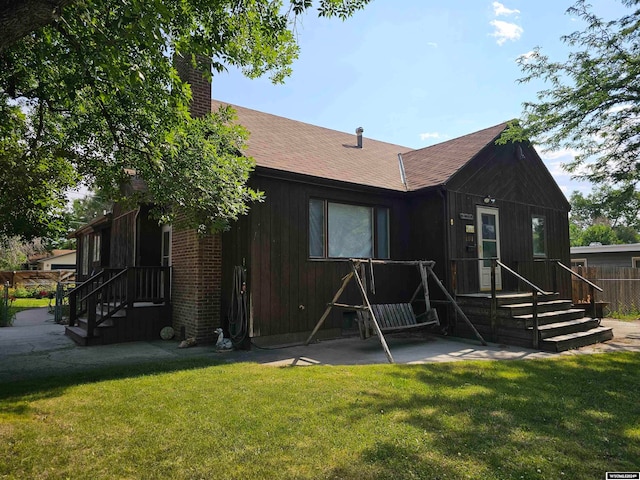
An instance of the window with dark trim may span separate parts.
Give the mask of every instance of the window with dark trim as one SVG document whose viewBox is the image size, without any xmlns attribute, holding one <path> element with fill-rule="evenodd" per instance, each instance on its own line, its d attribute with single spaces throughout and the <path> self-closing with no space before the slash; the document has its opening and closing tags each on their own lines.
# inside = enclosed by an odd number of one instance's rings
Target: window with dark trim
<svg viewBox="0 0 640 480">
<path fill-rule="evenodd" d="M 547 257 L 546 226 L 545 217 L 540 215 L 532 215 L 532 233 L 533 253 L 534 257 Z"/>
<path fill-rule="evenodd" d="M 314 258 L 375 258 L 388 259 L 390 255 L 389 236 L 389 209 L 385 207 L 367 206 L 334 202 L 321 199 L 309 199 L 309 257 Z"/>
</svg>

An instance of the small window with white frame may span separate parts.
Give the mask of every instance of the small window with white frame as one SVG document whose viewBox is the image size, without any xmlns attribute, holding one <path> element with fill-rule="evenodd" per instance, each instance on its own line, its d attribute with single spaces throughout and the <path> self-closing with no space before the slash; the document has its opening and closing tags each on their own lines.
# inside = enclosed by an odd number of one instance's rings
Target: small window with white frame
<svg viewBox="0 0 640 480">
<path fill-rule="evenodd" d="M 585 258 L 578 258 L 574 259 L 571 259 L 571 266 L 574 267 L 586 267 L 587 265 L 587 259 Z"/>
<path fill-rule="evenodd" d="M 635 268 L 640 268 L 640 257 L 632 257 L 632 267 Z"/>
</svg>

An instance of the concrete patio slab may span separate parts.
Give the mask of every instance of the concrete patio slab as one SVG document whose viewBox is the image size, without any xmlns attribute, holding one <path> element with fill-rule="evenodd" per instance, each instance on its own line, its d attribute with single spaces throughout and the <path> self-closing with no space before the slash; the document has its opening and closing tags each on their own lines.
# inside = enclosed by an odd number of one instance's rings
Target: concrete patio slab
<svg viewBox="0 0 640 480">
<path fill-rule="evenodd" d="M 249 351 L 216 352 L 212 345 L 179 349 L 177 341 L 136 342 L 101 346 L 80 347 L 64 335 L 64 326 L 56 324 L 46 308 L 19 311 L 13 327 L 0 328 L 0 383 L 39 376 L 69 374 L 103 366 L 130 365 L 155 361 L 168 362 L 183 358 L 203 358 L 224 362 L 248 362 L 271 366 L 341 365 L 386 364 L 387 359 L 376 337 L 363 341 L 358 338 L 346 338 L 314 343 L 308 346 L 293 346 L 270 349 L 255 348 Z M 385 338 L 396 363 L 409 364 L 471 360 L 505 360 L 551 358 L 559 356 L 617 351 L 640 351 L 640 321 L 626 322 L 604 319 L 602 325 L 614 327 L 614 339 L 608 342 L 557 354 L 522 348 L 493 344 L 482 346 L 477 341 L 415 333 L 390 335 Z"/>
</svg>

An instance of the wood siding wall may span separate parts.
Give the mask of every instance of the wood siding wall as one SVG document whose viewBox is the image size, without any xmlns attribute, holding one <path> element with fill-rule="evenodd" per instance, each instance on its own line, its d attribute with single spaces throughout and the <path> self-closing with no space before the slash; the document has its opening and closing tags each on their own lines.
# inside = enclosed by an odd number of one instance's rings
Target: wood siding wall
<svg viewBox="0 0 640 480">
<path fill-rule="evenodd" d="M 223 237 L 224 262 L 223 315 L 227 312 L 231 292 L 231 277 L 234 265 L 246 264 L 248 272 L 248 289 L 250 301 L 250 334 L 254 337 L 274 336 L 291 337 L 311 331 L 341 284 L 341 279 L 349 270 L 349 263 L 343 261 L 310 259 L 308 253 L 308 200 L 312 197 L 347 203 L 388 207 L 390 211 L 390 246 L 392 259 L 408 258 L 410 235 L 406 201 L 393 195 L 361 193 L 257 176 L 253 179 L 253 186 L 265 192 L 266 202 L 253 205 L 249 216 L 236 223 Z M 396 269 L 389 272 L 389 267 L 376 267 L 375 276 L 377 292 L 376 301 L 408 301 L 417 285 L 417 277 L 410 273 Z M 335 309 L 325 325 L 327 329 L 339 329 L 349 326 L 340 310 Z M 343 299 L 352 302 L 361 302 L 353 283 L 344 294 Z"/>
<path fill-rule="evenodd" d="M 504 263 L 546 290 L 552 287 L 552 270 L 548 262 L 534 262 L 532 232 L 532 215 L 545 217 L 546 247 L 546 259 L 559 259 L 566 265 L 570 265 L 568 221 L 568 202 L 535 151 L 528 147 L 518 147 L 513 145 L 499 146 L 491 145 L 454 177 L 448 188 L 450 258 L 478 258 L 477 206 L 486 206 L 482 200 L 488 195 L 496 201 L 490 205 L 499 211 L 501 259 Z M 477 291 L 478 279 L 478 262 L 461 262 L 458 266 L 458 293 Z M 519 286 L 514 276 L 502 274 L 503 290 L 518 290 Z M 560 275 L 558 288 L 567 298 L 571 291 L 569 275 Z M 467 245 L 465 230 L 466 225 L 475 225 L 475 249 Z M 473 216 L 473 221 L 460 218 L 460 213 Z"/>
<path fill-rule="evenodd" d="M 111 244 L 110 259 L 112 267 L 121 268 L 135 265 L 136 231 L 136 221 L 138 209 L 125 211 L 117 205 L 114 206 L 111 230 Z"/>
<path fill-rule="evenodd" d="M 82 281 L 88 278 L 93 274 L 99 272 L 102 268 L 111 266 L 110 261 L 111 229 L 109 226 L 104 226 L 94 231 L 89 231 L 76 237 L 76 264 L 77 280 Z M 99 257 L 96 261 L 94 257 L 95 243 L 98 236 L 100 239 L 100 250 Z M 87 262 L 87 270 L 85 273 L 83 267 L 85 263 L 85 255 L 88 257 Z"/>
<path fill-rule="evenodd" d="M 467 242 L 465 225 L 477 225 L 476 208 L 487 194 L 492 196 L 500 213 L 501 257 L 506 264 L 520 270 L 543 288 L 549 289 L 552 283 L 551 270 L 545 262 L 533 262 L 531 215 L 543 215 L 546 221 L 547 259 L 559 258 L 569 265 L 568 203 L 533 149 L 519 149 L 512 145 L 499 147 L 491 145 L 460 171 L 448 185 L 409 194 L 357 190 L 306 183 L 290 178 L 275 178 L 255 174 L 252 184 L 266 193 L 266 201 L 252 206 L 249 216 L 240 220 L 223 237 L 224 258 L 222 296 L 222 314 L 226 318 L 231 294 L 233 266 L 245 265 L 248 271 L 247 284 L 249 295 L 250 336 L 255 337 L 278 337 L 281 341 L 296 340 L 313 328 L 349 270 L 349 264 L 343 261 L 310 259 L 308 253 L 308 198 L 317 198 L 346 203 L 389 207 L 391 259 L 434 260 L 436 273 L 449 288 L 451 280 L 452 259 L 477 258 L 477 237 L 471 245 Z M 376 295 L 371 301 L 380 303 L 408 301 L 420 280 L 416 272 L 388 266 L 375 268 Z M 478 292 L 478 262 L 464 263 L 458 270 L 458 292 Z M 325 324 L 325 329 L 337 331 L 350 325 L 341 310 L 335 309 Z M 355 286 L 351 284 L 342 298 L 348 302 L 361 302 Z M 518 290 L 516 281 L 503 275 L 503 289 Z M 559 288 L 570 295 L 570 279 L 567 275 L 560 282 Z M 460 213 L 473 215 L 471 222 L 461 218 Z M 434 299 L 442 295 L 433 288 Z M 446 310 L 441 317 L 446 326 Z"/>
</svg>

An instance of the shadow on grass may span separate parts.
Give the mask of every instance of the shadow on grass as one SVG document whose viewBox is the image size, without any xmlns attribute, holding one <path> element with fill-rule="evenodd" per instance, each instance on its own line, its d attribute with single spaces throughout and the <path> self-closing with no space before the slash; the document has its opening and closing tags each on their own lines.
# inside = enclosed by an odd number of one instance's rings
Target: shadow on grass
<svg viewBox="0 0 640 480">
<path fill-rule="evenodd" d="M 104 367 L 95 367 L 63 374 L 58 374 L 46 377 L 41 376 L 20 380 L 0 383 L 0 413 L 26 414 L 24 403 L 25 396 L 30 401 L 61 396 L 67 388 L 79 385 L 104 381 L 124 379 L 189 370 L 200 369 L 225 364 L 220 359 L 204 358 L 196 358 L 175 359 L 164 361 L 147 362 Z"/>
<path fill-rule="evenodd" d="M 361 461 L 372 468 L 371 478 L 596 478 L 603 478 L 606 471 L 638 471 L 640 454 L 640 405 L 636 388 L 640 383 L 640 353 L 620 353 L 569 357 L 562 359 L 516 362 L 459 363 L 444 365 L 426 365 L 390 370 L 380 383 L 404 381 L 409 387 L 405 396 L 400 389 L 366 392 L 344 411 L 336 412 L 355 423 L 370 415 L 391 415 L 394 423 L 408 427 L 412 435 L 405 439 L 381 434 L 379 440 L 362 452 Z M 350 476 L 342 466 L 337 474 Z"/>
</svg>

